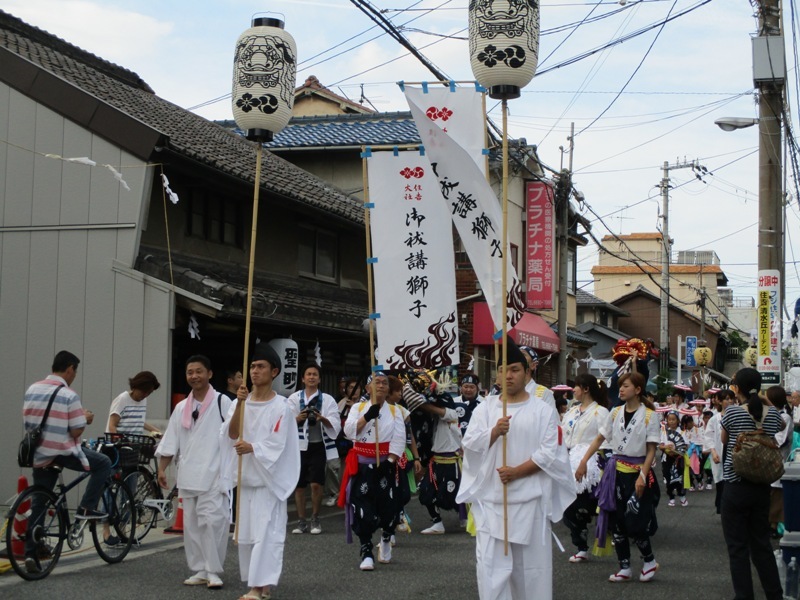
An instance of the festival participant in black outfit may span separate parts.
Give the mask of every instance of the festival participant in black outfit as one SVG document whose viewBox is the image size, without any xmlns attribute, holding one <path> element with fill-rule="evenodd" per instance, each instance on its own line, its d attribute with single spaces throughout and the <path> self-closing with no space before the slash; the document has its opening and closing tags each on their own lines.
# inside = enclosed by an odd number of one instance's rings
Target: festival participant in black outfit
<svg viewBox="0 0 800 600">
<path fill-rule="evenodd" d="M 596 535 L 600 549 L 606 547 L 606 532 L 610 527 L 620 569 L 609 577 L 609 581 L 617 583 L 629 581 L 633 577 L 629 537 L 633 539 L 642 556 L 643 564 L 638 581 L 647 582 L 653 579 L 659 567 L 653 552 L 650 539 L 657 531 L 656 507 L 661 493 L 651 468 L 660 438 L 660 425 L 654 409 L 644 397 L 645 377 L 639 373 L 627 373 L 618 378 L 619 397 L 625 404 L 612 409 L 606 422 L 600 428 L 598 436 L 590 446 L 576 471 L 575 477 L 578 482 L 586 476 L 588 462 L 604 442 L 608 442 L 613 453 L 606 463 L 597 494 L 600 511 L 596 528 Z"/>
<path fill-rule="evenodd" d="M 564 440 L 570 454 L 570 462 L 574 473 L 589 446 L 596 439 L 600 428 L 608 419 L 608 398 L 602 394 L 596 378 L 589 374 L 581 374 L 576 377 L 574 397 L 579 403 L 567 411 L 562 420 Z M 588 526 L 597 509 L 597 500 L 593 492 L 600 479 L 600 470 L 596 457 L 591 460 L 591 474 L 578 483 L 578 494 L 576 499 L 564 512 L 563 519 L 570 531 L 572 543 L 576 546 L 577 552 L 568 559 L 573 563 L 582 563 L 589 559 Z"/>
<path fill-rule="evenodd" d="M 770 483 L 751 483 L 738 476 L 733 467 L 733 450 L 739 434 L 757 429 L 759 423 L 766 434 L 774 436 L 783 429 L 784 423 L 777 411 L 766 397 L 759 396 L 762 381 L 760 373 L 752 368 L 744 368 L 735 373 L 730 385 L 741 405 L 728 406 L 722 418 L 722 441 L 726 448 L 726 454 L 723 468 L 724 486 L 721 505 L 721 523 L 728 551 L 730 570 L 736 599 L 755 598 L 750 564 L 751 560 L 757 572 L 767 600 L 779 600 L 784 596 L 770 540 L 769 510 L 770 506 Z"/>
<path fill-rule="evenodd" d="M 348 454 L 338 504 L 346 510 L 346 526 L 350 527 L 360 541 L 361 571 L 374 571 L 374 560 L 372 536 L 377 529 L 381 528 L 381 537 L 378 562 L 389 563 L 392 555 L 391 538 L 395 531 L 401 506 L 398 502 L 398 486 L 399 482 L 398 461 L 404 451 L 406 442 L 406 431 L 402 411 L 386 402 L 389 391 L 388 376 L 382 372 L 376 372 L 368 389 L 375 389 L 371 400 L 358 403 L 352 407 L 344 427 L 345 433 L 355 444 Z M 376 459 L 376 435 L 378 443 L 378 456 Z"/>
</svg>

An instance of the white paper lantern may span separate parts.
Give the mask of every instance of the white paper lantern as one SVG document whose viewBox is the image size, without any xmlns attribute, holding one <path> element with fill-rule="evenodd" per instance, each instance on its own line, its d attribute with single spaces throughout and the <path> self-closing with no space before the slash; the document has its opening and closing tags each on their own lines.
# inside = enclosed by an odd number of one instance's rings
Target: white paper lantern
<svg viewBox="0 0 800 600">
<path fill-rule="evenodd" d="M 234 119 L 239 128 L 246 131 L 247 139 L 264 142 L 272 140 L 273 134 L 283 129 L 291 118 L 294 96 L 296 69 L 296 45 L 292 36 L 283 29 L 284 23 L 278 18 L 257 17 L 252 20 L 252 26 L 241 34 L 236 44 L 233 74 L 232 107 Z"/>
<path fill-rule="evenodd" d="M 272 382 L 272 389 L 279 394 L 287 397 L 297 390 L 298 376 L 298 366 L 299 354 L 297 342 L 289 338 L 276 338 L 269 341 L 268 345 L 274 349 L 281 361 L 281 371 L 277 378 Z"/>
<path fill-rule="evenodd" d="M 521 89 L 529 83 L 535 74 L 538 60 L 540 17 L 539 1 L 535 0 L 469 0 L 469 44 L 471 68 L 476 80 L 489 90 L 490 97 L 497 99 L 519 98 Z"/>
</svg>

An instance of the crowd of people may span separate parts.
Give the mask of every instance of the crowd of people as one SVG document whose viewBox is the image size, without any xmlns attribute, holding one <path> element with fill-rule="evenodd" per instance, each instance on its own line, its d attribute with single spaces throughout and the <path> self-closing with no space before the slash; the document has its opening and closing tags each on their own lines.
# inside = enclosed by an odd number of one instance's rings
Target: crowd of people
<svg viewBox="0 0 800 600">
<path fill-rule="evenodd" d="M 760 375 L 754 369 L 739 369 L 727 389 L 713 390 L 695 399 L 680 383 L 659 403 L 646 390 L 646 377 L 635 371 L 616 377 L 613 403 L 603 382 L 588 374 L 578 375 L 571 393 L 556 395 L 533 379 L 539 358 L 534 349 L 508 341 L 508 360 L 497 381 L 506 394 L 482 396 L 479 377 L 469 372 L 460 378 L 459 396 L 440 390 L 431 374 L 423 370 L 395 375 L 375 370 L 367 380 L 343 379 L 336 398 L 320 390 L 321 368 L 314 362 L 300 368 L 300 389 L 286 399 L 271 388 L 282 364 L 270 345 L 257 345 L 249 366 L 250 389 L 239 371 L 225 372 L 227 390 L 219 393 L 211 384 L 213 373 L 209 359 L 199 354 L 186 359 L 185 374 L 191 393 L 175 406 L 157 449 L 159 485 L 168 487 L 168 468 L 174 463 L 183 509 L 186 562 L 191 574 L 183 584 L 221 589 L 231 521 L 234 517 L 241 578 L 250 589 L 239 600 L 267 600 L 280 579 L 286 533 L 320 535 L 322 504 L 344 508 L 346 542 L 358 541 L 358 568 L 364 572 L 392 562 L 396 532 L 408 528 L 406 507 L 415 496 L 431 518 L 421 535 L 442 535 L 450 526 L 475 535 L 476 573 L 480 598 L 552 598 L 551 524 L 564 518 L 574 549 L 568 561 L 576 565 L 615 552 L 619 565 L 609 582 L 651 581 L 660 570 L 653 546 L 662 486 L 668 498 L 667 509 L 689 506 L 689 492 L 716 490 L 715 501 L 730 558 L 731 578 L 737 599 L 754 596 L 749 561 L 753 561 L 767 599 L 783 595 L 769 537 L 781 535 L 783 517 L 780 481 L 762 485 L 742 480 L 732 467 L 733 446 L 739 433 L 761 427 L 788 454 L 800 412 L 800 393 L 773 386 L 762 395 Z M 98 491 L 112 469 L 107 456 L 81 446 L 81 435 L 92 417 L 71 388 L 80 360 L 64 350 L 55 356 L 51 375 L 28 389 L 22 411 L 26 428 L 36 427 L 51 395 L 59 409 L 47 422 L 34 465 L 34 484 L 55 485 L 51 464 L 92 472 L 76 518 L 104 520 L 98 508 Z M 106 431 L 123 434 L 162 433 L 146 421 L 146 398 L 161 385 L 154 374 L 145 370 L 129 379 L 129 388 L 112 401 Z M 39 569 L 36 547 L 26 547 L 26 569 Z M 288 499 L 294 496 L 298 519 L 292 528 L 288 523 Z M 641 555 L 641 567 L 632 565 L 631 539 Z M 309 516 L 306 489 L 311 487 Z M 588 531 L 595 519 L 593 541 Z"/>
</svg>

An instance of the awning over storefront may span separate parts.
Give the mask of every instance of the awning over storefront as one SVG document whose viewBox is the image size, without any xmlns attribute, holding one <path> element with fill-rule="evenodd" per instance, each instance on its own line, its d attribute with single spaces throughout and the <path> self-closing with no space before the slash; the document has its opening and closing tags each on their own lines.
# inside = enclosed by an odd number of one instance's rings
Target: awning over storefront
<svg viewBox="0 0 800 600">
<path fill-rule="evenodd" d="M 535 349 L 551 353 L 560 351 L 559 339 L 544 319 L 536 314 L 525 312 L 515 327 L 509 331 L 511 337 L 517 344 L 530 346 Z M 478 302 L 473 305 L 473 344 L 478 345 L 494 345 L 493 335 L 496 330 L 492 321 L 487 303 L 483 302 Z"/>
</svg>

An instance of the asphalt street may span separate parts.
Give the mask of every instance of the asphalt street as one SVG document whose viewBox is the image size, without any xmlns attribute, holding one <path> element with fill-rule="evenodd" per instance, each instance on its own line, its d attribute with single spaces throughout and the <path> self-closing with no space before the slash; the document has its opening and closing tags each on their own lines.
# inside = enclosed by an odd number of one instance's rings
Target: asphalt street
<svg viewBox="0 0 800 600">
<path fill-rule="evenodd" d="M 474 540 L 459 528 L 455 512 L 445 515 L 446 535 L 425 537 L 417 532 L 427 526 L 427 516 L 415 497 L 409 506 L 414 533 L 398 535 L 392 565 L 377 564 L 374 573 L 359 572 L 358 546 L 345 544 L 343 514 L 339 508 L 324 508 L 321 535 L 287 535 L 282 579 L 273 596 L 276 600 L 477 599 L 474 565 Z M 598 558 L 583 564 L 571 564 L 566 560 L 572 551 L 567 530 L 561 523 L 553 528 L 567 551 L 562 554 L 554 543 L 554 599 L 623 600 L 627 599 L 670 600 L 691 599 L 715 600 L 732 598 L 727 559 L 718 517 L 713 512 L 713 491 L 689 493 L 690 506 L 669 508 L 663 500 L 658 510 L 660 529 L 652 541 L 660 569 L 655 580 L 645 584 L 636 581 L 612 585 L 606 578 L 617 569 L 615 557 Z M 129 600 L 155 598 L 211 600 L 225 598 L 237 598 L 248 590 L 239 580 L 237 549 L 231 540 L 225 567 L 225 589 L 218 591 L 183 586 L 181 582 L 188 575 L 180 536 L 171 536 L 155 530 L 119 565 L 105 565 L 90 548 L 62 558 L 52 576 L 40 582 L 24 582 L 11 571 L 0 575 L 0 597 L 5 600 L 41 598 Z M 634 548 L 634 570 L 642 567 Z M 764 598 L 758 589 L 756 598 Z"/>
</svg>

